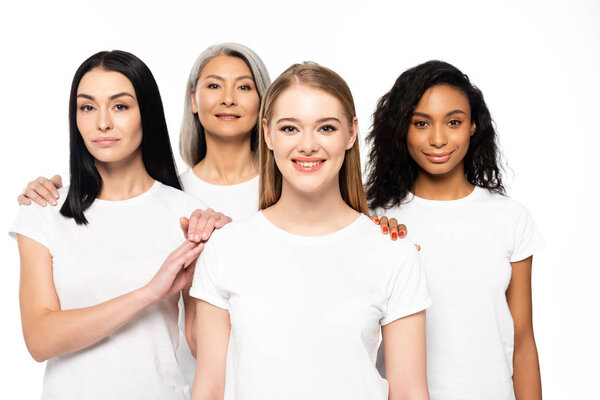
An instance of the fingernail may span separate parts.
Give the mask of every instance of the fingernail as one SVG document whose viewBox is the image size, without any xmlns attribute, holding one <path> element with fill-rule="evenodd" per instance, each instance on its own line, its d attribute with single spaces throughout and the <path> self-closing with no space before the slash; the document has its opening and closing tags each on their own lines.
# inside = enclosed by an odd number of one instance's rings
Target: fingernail
<svg viewBox="0 0 600 400">
<path fill-rule="evenodd" d="M 392 239 L 395 240 L 396 240 L 398 235 L 397 234 L 396 232 L 392 232 Z"/>
<path fill-rule="evenodd" d="M 375 220 L 375 223 L 379 224 L 380 222 L 380 221 L 377 217 Z"/>
<path fill-rule="evenodd" d="M 403 231 L 399 231 L 398 234 L 399 237 L 403 237 L 404 236 L 404 232 Z"/>
<path fill-rule="evenodd" d="M 388 232 L 388 228 L 387 227 L 383 227 L 383 229 L 382 227 L 383 233 L 387 234 Z"/>
</svg>

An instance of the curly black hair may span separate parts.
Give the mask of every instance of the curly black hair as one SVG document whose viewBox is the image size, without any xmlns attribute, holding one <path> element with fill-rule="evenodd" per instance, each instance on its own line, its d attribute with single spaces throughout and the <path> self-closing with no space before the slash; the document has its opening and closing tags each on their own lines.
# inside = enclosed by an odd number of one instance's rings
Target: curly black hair
<svg viewBox="0 0 600 400">
<path fill-rule="evenodd" d="M 401 74 L 390 91 L 380 98 L 373 116 L 373 124 L 366 140 L 371 144 L 368 164 L 369 176 L 367 183 L 367 196 L 371 210 L 380 207 L 387 208 L 400 205 L 414 185 L 419 169 L 417 163 L 410 157 L 407 146 L 407 136 L 413 112 L 425 92 L 431 87 L 443 84 L 452 86 L 463 92 L 469 100 L 472 118 L 476 125 L 476 130 L 471 138 L 469 148 L 463 160 L 466 178 L 471 184 L 485 188 L 495 193 L 506 194 L 502 181 L 500 158 L 496 134 L 490 113 L 485 103 L 482 92 L 470 82 L 469 77 L 447 62 L 432 60 L 414 67 Z"/>
</svg>

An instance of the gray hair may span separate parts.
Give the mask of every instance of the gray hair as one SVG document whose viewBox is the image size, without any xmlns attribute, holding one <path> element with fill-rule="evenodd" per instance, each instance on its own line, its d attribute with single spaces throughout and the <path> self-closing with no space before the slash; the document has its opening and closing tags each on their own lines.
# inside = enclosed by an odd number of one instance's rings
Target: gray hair
<svg viewBox="0 0 600 400">
<path fill-rule="evenodd" d="M 180 133 L 179 150 L 184 161 L 192 168 L 206 156 L 206 142 L 204 134 L 204 129 L 200 123 L 198 116 L 192 111 L 191 94 L 196 91 L 198 79 L 202 70 L 210 60 L 220 55 L 225 55 L 242 59 L 248 66 L 252 74 L 259 97 L 259 105 L 270 82 L 269 74 L 264 64 L 257 54 L 246 46 L 230 42 L 210 46 L 199 55 L 190 72 L 185 91 L 184 110 Z M 258 144 L 258 128 L 259 120 L 252 130 L 251 148 L 254 152 Z"/>
</svg>

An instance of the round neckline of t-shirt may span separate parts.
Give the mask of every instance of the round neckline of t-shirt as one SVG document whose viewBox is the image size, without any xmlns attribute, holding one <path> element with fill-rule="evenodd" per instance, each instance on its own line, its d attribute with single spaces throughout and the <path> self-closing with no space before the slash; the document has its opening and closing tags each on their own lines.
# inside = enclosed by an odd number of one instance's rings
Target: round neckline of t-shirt
<svg viewBox="0 0 600 400">
<path fill-rule="evenodd" d="M 139 195 L 128 199 L 122 200 L 110 200 L 96 199 L 93 204 L 100 207 L 121 207 L 136 204 L 144 200 L 151 195 L 161 187 L 164 185 L 156 180 L 155 180 L 151 187 L 147 190 Z"/>
<path fill-rule="evenodd" d="M 239 188 L 243 186 L 252 184 L 259 179 L 258 175 L 246 181 L 235 184 L 229 185 L 220 185 L 212 183 L 206 182 L 196 175 L 192 168 L 187 169 L 194 179 L 196 181 L 202 185 L 212 188 L 222 190 L 234 190 Z"/>
<path fill-rule="evenodd" d="M 278 227 L 274 224 L 265 216 L 261 210 L 257 214 L 260 225 L 261 224 L 270 232 L 284 239 L 293 241 L 297 243 L 308 243 L 306 244 L 323 243 L 338 240 L 356 230 L 366 222 L 372 223 L 370 219 L 361 213 L 357 218 L 348 225 L 334 232 L 324 235 L 310 236 L 298 235 L 284 230 Z"/>
<path fill-rule="evenodd" d="M 410 193 L 407 203 L 410 202 L 418 203 L 424 205 L 439 206 L 448 207 L 452 207 L 464 204 L 469 202 L 477 198 L 482 194 L 484 189 L 478 186 L 474 186 L 474 188 L 471 193 L 464 197 L 459 199 L 451 200 L 434 200 L 422 198 Z"/>
</svg>

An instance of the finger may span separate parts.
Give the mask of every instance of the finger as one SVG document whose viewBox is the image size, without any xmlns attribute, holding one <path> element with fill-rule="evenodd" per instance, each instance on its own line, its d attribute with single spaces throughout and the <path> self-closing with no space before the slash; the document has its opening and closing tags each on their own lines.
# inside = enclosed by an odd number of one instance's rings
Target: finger
<svg viewBox="0 0 600 400">
<path fill-rule="evenodd" d="M 389 230 L 390 234 L 392 240 L 397 240 L 398 236 L 398 224 L 396 218 L 390 218 L 388 222 L 389 226 Z"/>
<path fill-rule="evenodd" d="M 398 236 L 399 238 L 403 238 L 407 236 L 407 229 L 406 225 L 403 224 L 399 224 L 398 227 Z"/>
<path fill-rule="evenodd" d="M 187 217 L 181 217 L 179 220 L 180 224 L 180 228 L 182 229 L 185 239 L 186 238 L 187 240 L 188 232 L 189 221 Z"/>
<path fill-rule="evenodd" d="M 55 204 L 56 200 L 59 196 L 58 190 L 53 182 L 49 180 L 44 180 L 46 181 L 41 182 L 41 184 L 44 188 L 48 190 L 49 193 L 53 196 L 52 199 L 47 199 L 50 203 L 50 200 L 54 201 Z"/>
<path fill-rule="evenodd" d="M 381 216 L 380 219 L 380 224 L 381 230 L 383 234 L 388 234 L 389 227 L 388 226 L 388 218 L 385 216 Z"/>
<path fill-rule="evenodd" d="M 47 179 L 41 177 L 36 181 L 32 182 L 27 188 L 36 192 L 40 196 L 47 202 L 53 205 L 57 204 L 56 203 L 56 198 L 51 192 L 48 187 L 46 187 L 45 183 L 48 182 Z"/>
<path fill-rule="evenodd" d="M 421 246 L 417 244 L 414 244 L 418 251 L 421 251 Z"/>
<path fill-rule="evenodd" d="M 202 240 L 208 240 L 215 228 L 215 225 L 217 221 L 217 215 L 215 214 L 207 219 L 206 223 L 203 228 L 202 231 Z"/>
<path fill-rule="evenodd" d="M 203 215 L 205 211 L 199 210 L 195 210 L 190 217 L 189 221 L 188 232 L 188 239 L 195 241 L 200 241 L 200 234 L 198 230 L 198 226 Z"/>
<path fill-rule="evenodd" d="M 180 255 L 177 259 L 177 264 L 181 265 L 181 266 L 185 265 L 188 260 L 192 261 L 197 258 L 200 253 L 203 249 L 204 247 L 204 243 L 202 243 L 190 242 L 197 246 L 193 248 Z"/>
<path fill-rule="evenodd" d="M 18 203 L 24 205 L 29 205 L 31 204 L 31 200 L 22 194 L 18 196 Z"/>
<path fill-rule="evenodd" d="M 174 261 L 178 259 L 184 254 L 199 244 L 197 243 L 189 240 L 185 240 L 181 245 L 171 252 L 167 258 L 168 261 Z"/>
<path fill-rule="evenodd" d="M 380 221 L 377 215 L 374 214 L 370 216 L 370 218 L 375 224 L 379 224 L 380 222 Z"/>
<path fill-rule="evenodd" d="M 57 189 L 63 187 L 61 175 L 54 175 L 50 180 L 55 186 Z"/>
<path fill-rule="evenodd" d="M 220 212 L 216 213 L 219 217 L 215 224 L 215 228 L 220 228 L 224 226 L 232 221 L 232 218 Z"/>
<path fill-rule="evenodd" d="M 24 196 L 30 199 L 38 204 L 43 207 L 44 207 L 48 204 L 47 203 L 43 197 L 39 195 L 36 191 L 28 187 L 27 187 L 23 193 Z"/>
</svg>

